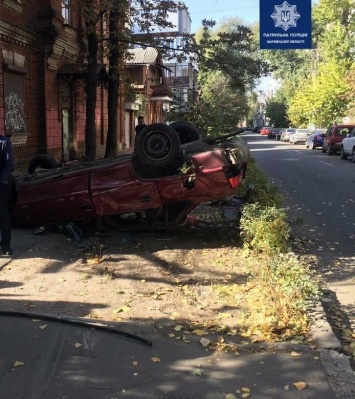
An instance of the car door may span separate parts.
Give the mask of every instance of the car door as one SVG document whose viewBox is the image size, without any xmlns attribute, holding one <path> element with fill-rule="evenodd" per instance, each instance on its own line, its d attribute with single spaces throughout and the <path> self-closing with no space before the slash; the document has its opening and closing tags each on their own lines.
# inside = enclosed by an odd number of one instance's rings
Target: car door
<svg viewBox="0 0 355 399">
<path fill-rule="evenodd" d="M 345 139 L 343 141 L 343 145 L 345 153 L 351 155 L 352 153 L 352 151 L 355 146 L 355 129 L 352 129 L 349 134 L 349 136 Z"/>
<path fill-rule="evenodd" d="M 103 216 L 115 215 L 138 212 L 146 209 L 155 208 L 160 208 L 162 203 L 156 183 L 154 179 L 141 179 L 136 176 L 133 171 L 130 160 L 122 162 L 118 161 L 92 169 L 90 176 L 90 189 L 93 204 L 98 215 Z"/>
<path fill-rule="evenodd" d="M 66 221 L 73 221 L 93 216 L 94 210 L 89 194 L 88 179 L 88 173 L 84 170 L 77 169 L 70 171 L 60 170 L 46 174 L 42 176 L 34 177 L 24 185 L 24 194 L 18 206 L 21 207 L 20 214 L 27 220 L 26 224 L 38 226 L 55 223 L 60 223 Z"/>
</svg>

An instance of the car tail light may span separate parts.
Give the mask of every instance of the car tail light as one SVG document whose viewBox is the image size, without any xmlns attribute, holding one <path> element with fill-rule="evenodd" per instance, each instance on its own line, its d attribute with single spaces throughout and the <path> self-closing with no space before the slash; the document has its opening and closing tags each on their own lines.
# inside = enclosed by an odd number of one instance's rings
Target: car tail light
<svg viewBox="0 0 355 399">
<path fill-rule="evenodd" d="M 229 176 L 228 181 L 231 187 L 234 188 L 238 187 L 240 179 L 240 175 L 235 175 L 237 176 L 230 177 Z"/>
</svg>

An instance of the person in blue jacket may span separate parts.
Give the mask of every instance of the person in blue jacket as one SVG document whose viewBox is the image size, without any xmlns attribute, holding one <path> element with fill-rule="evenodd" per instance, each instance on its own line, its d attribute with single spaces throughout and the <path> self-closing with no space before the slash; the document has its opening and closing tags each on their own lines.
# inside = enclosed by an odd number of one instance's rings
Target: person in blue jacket
<svg viewBox="0 0 355 399">
<path fill-rule="evenodd" d="M 9 203 L 12 192 L 12 173 L 14 169 L 14 164 L 11 140 L 6 136 L 0 134 L 0 222 L 1 240 L 0 244 L 4 255 L 10 256 L 14 253 L 11 249 L 11 225 Z"/>
</svg>

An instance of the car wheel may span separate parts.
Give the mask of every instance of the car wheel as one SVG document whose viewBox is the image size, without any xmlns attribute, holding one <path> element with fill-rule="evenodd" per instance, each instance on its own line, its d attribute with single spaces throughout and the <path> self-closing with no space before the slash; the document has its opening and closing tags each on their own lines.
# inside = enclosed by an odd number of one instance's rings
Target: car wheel
<svg viewBox="0 0 355 399">
<path fill-rule="evenodd" d="M 142 130 L 136 138 L 135 151 L 137 155 L 145 164 L 158 167 L 162 167 L 167 166 L 175 160 L 180 150 L 180 141 L 178 133 L 170 126 L 160 123 L 156 123 L 147 126 Z"/>
<path fill-rule="evenodd" d="M 312 150 L 316 150 L 316 146 L 313 144 L 312 146 Z"/>
<path fill-rule="evenodd" d="M 178 133 L 180 140 L 180 144 L 184 144 L 195 141 L 200 139 L 200 134 L 198 129 L 193 123 L 186 121 L 177 121 L 170 124 L 170 126 Z"/>
<path fill-rule="evenodd" d="M 327 154 L 330 155 L 332 155 L 333 152 L 332 151 L 330 143 L 329 144 L 327 150 Z"/>
<path fill-rule="evenodd" d="M 351 159 L 352 163 L 355 163 L 355 148 L 353 148 L 352 153 L 352 158 Z"/>
<path fill-rule="evenodd" d="M 48 169 L 57 168 L 58 164 L 56 160 L 51 156 L 46 154 L 40 154 L 31 159 L 28 166 L 28 172 L 29 174 L 33 174 L 36 170 L 41 169 Z"/>
<path fill-rule="evenodd" d="M 341 148 L 341 152 L 340 157 L 342 160 L 346 160 L 347 158 L 347 156 L 345 152 L 344 151 L 343 145 Z"/>
<path fill-rule="evenodd" d="M 322 146 L 322 153 L 326 153 L 326 148 L 325 150 L 324 146 Z"/>
</svg>

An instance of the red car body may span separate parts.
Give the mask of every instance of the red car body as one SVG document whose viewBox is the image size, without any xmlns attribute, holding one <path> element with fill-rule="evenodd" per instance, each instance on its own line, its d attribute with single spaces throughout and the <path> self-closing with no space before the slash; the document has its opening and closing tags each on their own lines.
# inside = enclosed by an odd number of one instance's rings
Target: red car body
<svg viewBox="0 0 355 399">
<path fill-rule="evenodd" d="M 246 171 L 249 154 L 248 146 L 242 138 L 235 138 L 228 140 L 199 140 L 181 145 L 179 154 L 171 165 L 155 167 L 144 163 L 137 153 L 122 155 L 112 159 L 106 159 L 90 162 L 78 162 L 16 178 L 17 193 L 16 204 L 12 212 L 12 221 L 14 226 L 23 227 L 37 227 L 45 225 L 79 221 L 85 219 L 97 219 L 107 216 L 115 217 L 116 221 L 125 225 L 128 215 L 132 216 L 134 224 L 152 227 L 172 227 L 185 221 L 188 214 L 200 203 L 235 195 Z"/>
<path fill-rule="evenodd" d="M 330 155 L 340 151 L 341 147 L 341 143 L 346 136 L 355 126 L 355 125 L 348 125 L 342 124 L 344 125 L 333 125 L 329 126 L 327 130 L 323 141 L 322 148 L 323 153 L 327 152 L 329 156 Z"/>
<path fill-rule="evenodd" d="M 269 135 L 271 133 L 272 129 L 271 127 L 262 127 L 260 131 L 260 135 Z"/>
</svg>

